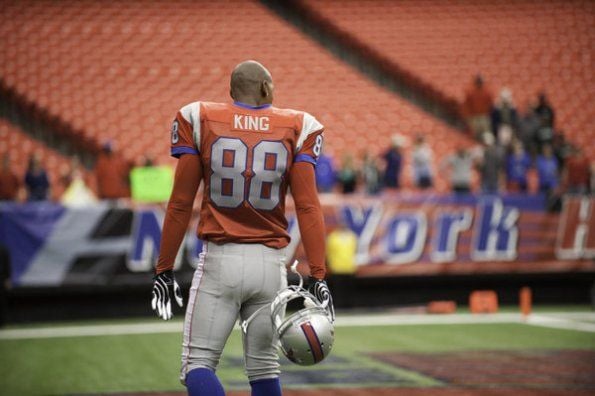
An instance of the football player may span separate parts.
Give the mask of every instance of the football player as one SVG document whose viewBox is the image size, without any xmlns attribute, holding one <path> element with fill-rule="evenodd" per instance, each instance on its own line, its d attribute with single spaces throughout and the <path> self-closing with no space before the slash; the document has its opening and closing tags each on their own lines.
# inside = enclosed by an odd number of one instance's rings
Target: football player
<svg viewBox="0 0 595 396">
<path fill-rule="evenodd" d="M 285 213 L 285 196 L 289 186 L 295 203 L 300 232 L 310 267 L 310 292 L 323 302 L 333 303 L 325 281 L 325 228 L 316 188 L 314 167 L 322 149 L 324 128 L 313 116 L 305 112 L 273 107 L 274 84 L 270 72 L 258 62 L 248 60 L 238 65 L 231 74 L 230 91 L 233 103 L 194 102 L 183 107 L 177 114 L 171 130 L 171 154 L 178 159 L 173 190 L 165 218 L 159 259 L 154 280 L 152 306 L 159 316 L 166 320 L 171 318 L 172 297 L 181 307 L 182 297 L 172 271 L 174 260 L 186 231 L 199 184 L 205 183 L 197 235 L 205 244 L 192 282 L 184 325 L 181 380 L 186 386 L 190 395 L 224 395 L 223 387 L 215 374 L 223 348 L 239 316 L 244 321 L 260 308 L 271 303 L 278 291 L 286 287 L 286 247 L 290 241 Z M 245 368 L 254 396 L 281 396 L 278 359 L 270 313 L 265 309 L 254 318 L 243 340 Z"/>
</svg>

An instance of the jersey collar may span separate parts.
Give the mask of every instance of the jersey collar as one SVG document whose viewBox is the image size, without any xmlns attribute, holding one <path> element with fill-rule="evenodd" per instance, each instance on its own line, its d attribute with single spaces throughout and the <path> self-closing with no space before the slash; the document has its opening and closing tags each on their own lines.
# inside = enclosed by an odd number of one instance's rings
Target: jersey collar
<svg viewBox="0 0 595 396">
<path fill-rule="evenodd" d="M 235 101 L 234 100 L 233 104 L 240 107 L 252 110 L 257 110 L 264 109 L 268 108 L 272 106 L 271 104 L 265 104 L 258 106 L 252 106 L 241 102 Z"/>
</svg>

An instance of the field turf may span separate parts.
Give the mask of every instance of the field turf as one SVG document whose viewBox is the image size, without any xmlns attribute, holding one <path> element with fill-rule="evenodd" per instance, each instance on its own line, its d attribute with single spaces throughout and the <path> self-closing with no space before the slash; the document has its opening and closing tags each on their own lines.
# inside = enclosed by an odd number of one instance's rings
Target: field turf
<svg viewBox="0 0 595 396">
<path fill-rule="evenodd" d="M 444 382 L 437 376 L 403 365 L 388 364 L 386 360 L 378 356 L 387 354 L 417 356 L 455 352 L 504 351 L 508 353 L 540 351 L 595 351 L 595 333 L 533 326 L 517 323 L 497 324 L 455 324 L 363 326 L 341 326 L 336 329 L 336 342 L 331 357 L 316 367 L 305 368 L 287 363 L 283 366 L 283 381 L 286 387 L 295 389 L 325 387 L 366 387 L 374 386 L 410 388 L 444 386 Z M 181 334 L 172 332 L 153 334 L 139 334 L 23 339 L 0 339 L 0 395 L 51 395 L 131 392 L 184 391 L 178 380 Z M 225 351 L 218 374 L 227 389 L 247 389 L 247 381 L 243 373 L 240 332 L 234 330 Z M 142 319 L 150 325 L 156 321 Z"/>
</svg>

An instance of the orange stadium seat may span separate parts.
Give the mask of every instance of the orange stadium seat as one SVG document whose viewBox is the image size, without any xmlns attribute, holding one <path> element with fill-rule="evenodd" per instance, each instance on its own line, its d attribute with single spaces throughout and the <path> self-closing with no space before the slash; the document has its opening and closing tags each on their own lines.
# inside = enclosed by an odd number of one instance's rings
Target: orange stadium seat
<svg viewBox="0 0 595 396">
<path fill-rule="evenodd" d="M 483 0 L 469 2 L 433 0 L 420 1 L 414 0 L 399 1 L 373 0 L 363 2 L 334 0 L 323 1 L 301 0 L 302 5 L 328 21 L 333 29 L 346 32 L 350 39 L 363 43 L 368 49 L 382 53 L 388 62 L 397 65 L 415 78 L 444 93 L 446 97 L 462 102 L 465 89 L 475 74 L 481 73 L 493 89 L 510 88 L 516 101 L 523 110 L 535 100 L 538 93 L 543 91 L 547 93 L 557 113 L 556 125 L 578 144 L 595 139 L 595 135 L 593 65 L 595 34 L 593 23 L 595 19 L 595 2 L 582 0 L 556 0 L 541 3 L 527 0 L 498 2 Z M 585 146 L 591 158 L 595 158 L 595 145 Z"/>
<path fill-rule="evenodd" d="M 9 154 L 11 168 L 19 178 L 23 179 L 26 172 L 29 157 L 33 154 L 39 155 L 42 163 L 46 170 L 52 186 L 52 197 L 57 199 L 61 195 L 64 186 L 61 186 L 60 177 L 71 169 L 71 162 L 69 158 L 50 148 L 40 141 L 36 140 L 6 119 L 0 118 L 0 155 Z M 88 180 L 90 175 L 88 171 L 82 171 Z"/>
<path fill-rule="evenodd" d="M 186 103 L 197 100 L 228 101 L 228 77 L 234 65 L 245 59 L 257 59 L 269 67 L 276 81 L 276 105 L 306 110 L 317 116 L 327 127 L 327 151 L 339 160 L 345 151 L 359 156 L 365 149 L 377 155 L 389 145 L 391 135 L 398 133 L 408 136 L 425 133 L 437 157 L 441 157 L 459 145 L 472 145 L 470 140 L 444 123 L 380 87 L 343 63 L 257 2 L 247 1 L 197 2 L 189 1 L 86 1 L 43 2 L 31 1 L 11 1 L 5 4 L 0 19 L 0 35 L 4 38 L 0 48 L 0 77 L 8 87 L 81 133 L 85 140 L 98 144 L 109 139 L 127 160 L 138 161 L 147 154 L 163 162 L 169 162 L 168 132 L 170 123 L 177 110 Z M 446 189 L 446 183 L 440 180 L 437 188 Z M 410 57 L 416 55 L 409 47 Z"/>
</svg>

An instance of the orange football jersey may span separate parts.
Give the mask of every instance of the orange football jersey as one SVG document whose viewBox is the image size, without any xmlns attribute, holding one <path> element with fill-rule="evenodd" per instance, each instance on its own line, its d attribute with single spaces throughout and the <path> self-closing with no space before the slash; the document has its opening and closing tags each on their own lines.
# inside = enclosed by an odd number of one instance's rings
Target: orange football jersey
<svg viewBox="0 0 595 396">
<path fill-rule="evenodd" d="M 201 102 L 194 102 L 183 107 L 177 114 L 171 129 L 171 154 L 175 157 L 185 154 L 199 155 L 203 168 L 204 190 L 198 230 L 199 238 L 217 243 L 261 243 L 274 248 L 281 248 L 289 243 L 285 213 L 285 197 L 288 186 L 288 175 L 293 163 L 303 161 L 315 164 L 321 152 L 323 140 L 323 126 L 309 113 L 265 105 L 255 107 L 236 102 L 232 104 Z"/>
</svg>

